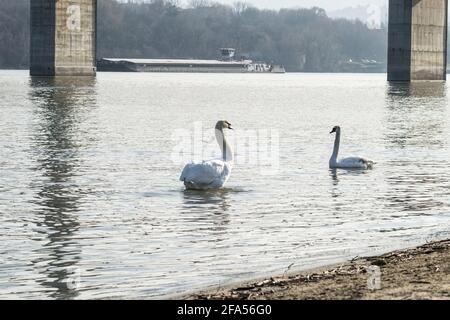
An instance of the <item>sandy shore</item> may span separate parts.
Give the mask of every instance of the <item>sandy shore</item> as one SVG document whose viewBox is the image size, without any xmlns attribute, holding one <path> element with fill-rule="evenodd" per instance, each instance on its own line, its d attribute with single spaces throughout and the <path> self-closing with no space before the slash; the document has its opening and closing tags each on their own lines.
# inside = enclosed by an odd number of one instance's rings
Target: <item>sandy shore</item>
<svg viewBox="0 0 450 320">
<path fill-rule="evenodd" d="M 225 288 L 217 288 L 210 291 L 196 293 L 182 298 L 193 300 L 278 300 L 282 299 L 311 300 L 331 299 L 335 300 L 354 299 L 441 299 L 450 300 L 450 240 L 426 244 L 417 248 L 398 251 L 380 256 L 354 260 L 344 264 L 332 267 L 324 268 L 298 274 L 290 274 L 263 280 L 246 283 L 233 287 Z"/>
</svg>

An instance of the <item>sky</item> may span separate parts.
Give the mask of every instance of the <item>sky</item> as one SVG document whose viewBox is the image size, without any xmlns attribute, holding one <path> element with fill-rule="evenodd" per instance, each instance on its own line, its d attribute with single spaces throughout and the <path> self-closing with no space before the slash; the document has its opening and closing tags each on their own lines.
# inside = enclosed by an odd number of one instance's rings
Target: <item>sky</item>
<svg viewBox="0 0 450 320">
<path fill-rule="evenodd" d="M 245 1 L 240 0 L 241 2 L 245 2 L 250 3 L 258 7 L 263 8 L 275 9 L 295 7 L 311 7 L 315 6 L 323 8 L 327 10 L 327 11 L 331 11 L 349 7 L 356 7 L 360 5 L 368 5 L 372 4 L 382 6 L 387 4 L 388 0 L 243 0 Z M 236 0 L 215 0 L 215 2 L 230 4 L 238 1 Z"/>
</svg>

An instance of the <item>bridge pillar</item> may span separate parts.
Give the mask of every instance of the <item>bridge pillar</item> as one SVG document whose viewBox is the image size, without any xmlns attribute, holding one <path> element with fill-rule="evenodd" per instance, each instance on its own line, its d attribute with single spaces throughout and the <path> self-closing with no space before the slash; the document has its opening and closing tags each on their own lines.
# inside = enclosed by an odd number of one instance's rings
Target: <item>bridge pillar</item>
<svg viewBox="0 0 450 320">
<path fill-rule="evenodd" d="M 30 75 L 35 76 L 96 75 L 96 30 L 97 0 L 31 0 L 31 29 L 30 52 Z"/>
<path fill-rule="evenodd" d="M 389 24 L 388 47 L 388 81 L 439 80 L 446 80 L 447 56 L 447 48 L 448 0 L 389 0 Z"/>
</svg>

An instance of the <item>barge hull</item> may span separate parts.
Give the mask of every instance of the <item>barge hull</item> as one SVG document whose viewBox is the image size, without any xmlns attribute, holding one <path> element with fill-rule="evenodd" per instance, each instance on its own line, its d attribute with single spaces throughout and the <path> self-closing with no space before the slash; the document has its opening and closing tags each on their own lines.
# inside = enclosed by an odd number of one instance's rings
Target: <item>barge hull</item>
<svg viewBox="0 0 450 320">
<path fill-rule="evenodd" d="M 254 63 L 248 60 L 238 61 L 200 60 L 172 60 L 154 59 L 150 60 L 140 59 L 101 59 L 97 64 L 98 71 L 109 72 L 148 72 L 165 73 L 169 72 L 176 73 L 285 73 L 284 67 L 276 65 L 270 66 L 260 63 Z"/>
</svg>

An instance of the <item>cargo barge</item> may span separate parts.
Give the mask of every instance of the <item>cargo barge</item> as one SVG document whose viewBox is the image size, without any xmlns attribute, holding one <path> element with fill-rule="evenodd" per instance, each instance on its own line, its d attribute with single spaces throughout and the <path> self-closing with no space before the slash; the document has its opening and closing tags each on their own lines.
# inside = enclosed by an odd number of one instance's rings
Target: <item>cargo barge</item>
<svg viewBox="0 0 450 320">
<path fill-rule="evenodd" d="M 184 73 L 188 72 L 197 73 L 285 73 L 284 67 L 280 65 L 274 65 L 261 62 L 255 62 L 248 59 L 234 60 L 235 50 L 231 48 L 221 48 L 221 60 L 205 60 L 183 59 L 131 59 L 109 58 L 103 58 L 97 62 L 97 70 L 107 72 L 177 72 Z"/>
</svg>

